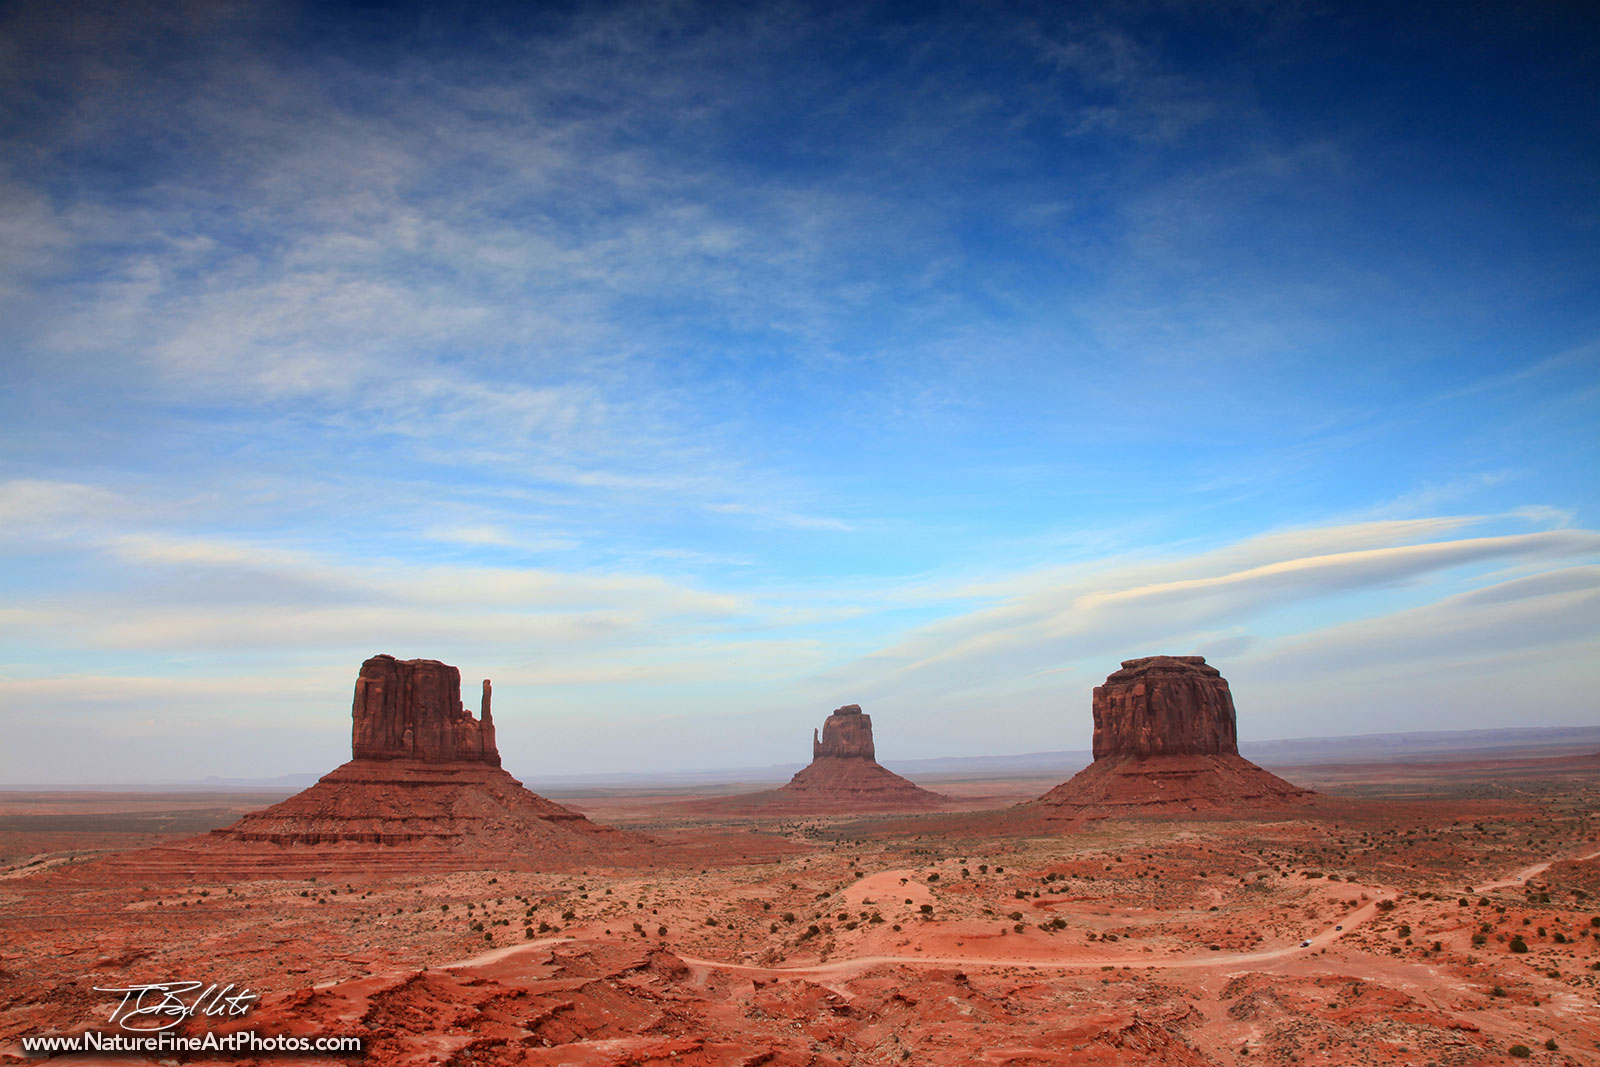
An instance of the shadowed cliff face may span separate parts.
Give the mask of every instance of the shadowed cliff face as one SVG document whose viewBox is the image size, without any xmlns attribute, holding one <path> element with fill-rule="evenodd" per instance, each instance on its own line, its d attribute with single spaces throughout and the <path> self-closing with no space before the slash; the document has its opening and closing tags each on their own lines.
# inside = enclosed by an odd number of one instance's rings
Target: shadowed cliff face
<svg viewBox="0 0 1600 1067">
<path fill-rule="evenodd" d="M 484 681 L 481 722 L 465 709 L 461 701 L 459 669 L 435 660 L 400 661 L 389 655 L 379 655 L 364 661 L 356 683 L 353 710 L 352 756 L 356 759 L 413 759 L 428 762 L 479 762 L 500 767 L 490 704 L 490 683 Z"/>
<path fill-rule="evenodd" d="M 1227 681 L 1200 656 L 1157 656 L 1127 661 L 1093 692 L 1093 753 L 1096 760 L 1114 756 L 1193 755 L 1238 755 L 1235 711 Z"/>
<path fill-rule="evenodd" d="M 832 757 L 875 759 L 875 753 L 870 716 L 863 713 L 859 705 L 852 704 L 838 708 L 826 719 L 819 738 L 814 730 L 813 758 Z"/>
</svg>

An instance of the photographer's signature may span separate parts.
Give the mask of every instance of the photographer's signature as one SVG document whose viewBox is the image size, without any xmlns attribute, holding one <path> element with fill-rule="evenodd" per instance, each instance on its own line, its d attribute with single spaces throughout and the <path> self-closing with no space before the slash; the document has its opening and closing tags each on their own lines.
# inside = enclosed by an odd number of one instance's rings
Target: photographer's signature
<svg viewBox="0 0 1600 1067">
<path fill-rule="evenodd" d="M 95 991 L 122 994 L 122 999 L 107 1019 L 125 1031 L 157 1032 L 169 1029 L 196 1015 L 230 1017 L 244 1016 L 253 1008 L 260 995 L 231 983 L 221 986 L 193 981 L 169 981 L 117 987 L 94 987 Z"/>
</svg>

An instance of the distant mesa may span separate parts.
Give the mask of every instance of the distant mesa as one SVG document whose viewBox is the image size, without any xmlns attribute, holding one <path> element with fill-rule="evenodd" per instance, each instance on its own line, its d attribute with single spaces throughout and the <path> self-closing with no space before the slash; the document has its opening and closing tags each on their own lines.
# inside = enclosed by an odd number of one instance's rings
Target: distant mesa
<svg viewBox="0 0 1600 1067">
<path fill-rule="evenodd" d="M 1124 661 L 1093 694 L 1093 764 L 1034 802 L 1068 817 L 1123 814 L 1236 810 L 1283 807 L 1315 796 L 1238 755 L 1235 708 L 1228 682 L 1200 656 L 1154 656 Z"/>
<path fill-rule="evenodd" d="M 876 763 L 871 717 L 853 703 L 837 709 L 827 717 L 820 731 L 813 730 L 813 761 L 779 789 L 688 803 L 690 810 L 731 814 L 742 811 L 752 814 L 824 814 L 877 813 L 942 808 L 951 803 L 947 797 L 920 787 Z"/>
</svg>

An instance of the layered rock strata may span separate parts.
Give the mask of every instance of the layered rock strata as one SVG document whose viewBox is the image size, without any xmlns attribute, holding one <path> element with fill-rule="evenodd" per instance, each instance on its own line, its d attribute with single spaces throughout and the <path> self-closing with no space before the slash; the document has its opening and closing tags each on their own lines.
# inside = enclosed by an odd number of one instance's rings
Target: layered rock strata
<svg viewBox="0 0 1600 1067">
<path fill-rule="evenodd" d="M 1035 802 L 1069 816 L 1236 811 L 1282 807 L 1314 796 L 1238 755 L 1235 708 L 1228 682 L 1200 656 L 1156 656 L 1124 661 L 1092 695 L 1094 763 Z"/>
</svg>

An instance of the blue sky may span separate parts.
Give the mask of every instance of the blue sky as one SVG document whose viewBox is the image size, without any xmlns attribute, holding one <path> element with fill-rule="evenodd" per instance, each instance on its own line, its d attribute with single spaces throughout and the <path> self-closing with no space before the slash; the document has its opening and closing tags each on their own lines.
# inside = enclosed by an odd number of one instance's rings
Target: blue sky
<svg viewBox="0 0 1600 1067">
<path fill-rule="evenodd" d="M 996 5 L 620 4 L 443 12 L 433 5 L 0 4 L 0 780 L 74 782 L 264 775 L 327 769 L 347 755 L 349 696 L 359 661 L 376 652 L 441 659 L 494 681 L 506 764 L 522 777 L 802 761 L 811 728 L 839 703 L 864 704 L 886 759 L 1088 747 L 1090 689 L 1125 658 L 1158 652 L 1206 654 L 1233 681 L 1242 739 L 1596 722 L 1599 685 L 1600 31 L 1577 5 Z"/>
</svg>

